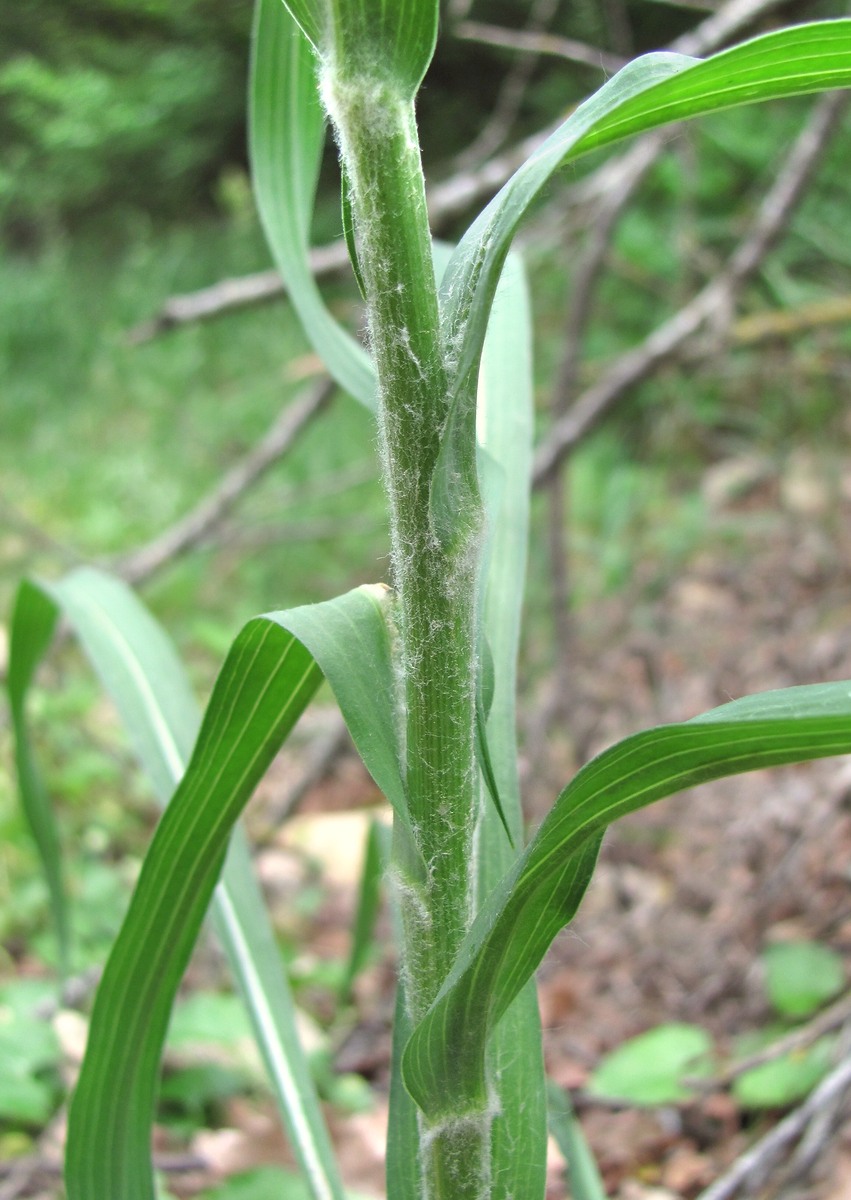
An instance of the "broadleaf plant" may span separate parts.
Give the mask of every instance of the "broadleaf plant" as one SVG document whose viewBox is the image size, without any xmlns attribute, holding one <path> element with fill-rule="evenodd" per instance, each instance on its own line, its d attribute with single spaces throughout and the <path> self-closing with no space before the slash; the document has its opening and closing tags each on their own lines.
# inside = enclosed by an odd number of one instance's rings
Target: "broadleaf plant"
<svg viewBox="0 0 851 1200">
<path fill-rule="evenodd" d="M 343 1195 L 295 1031 L 291 1001 L 267 925 L 250 928 L 258 900 L 243 840 L 230 841 L 242 806 L 324 674 L 329 681 L 361 755 L 395 810 L 390 869 L 400 956 L 387 1166 L 388 1200 L 540 1200 L 544 1196 L 548 1107 L 533 975 L 553 936 L 572 918 L 591 879 L 601 839 L 610 821 L 673 792 L 722 775 L 851 751 L 851 683 L 823 684 L 745 698 L 688 722 L 639 733 L 604 752 L 569 782 L 524 850 L 515 743 L 515 673 L 527 538 L 532 426 L 528 305 L 521 264 L 508 254 L 516 229 L 554 172 L 583 154 L 643 130 L 738 104 L 851 85 L 851 20 L 830 21 L 774 32 L 704 61 L 656 53 L 634 61 L 575 111 L 514 175 L 447 257 L 431 242 L 414 110 L 415 95 L 432 59 L 439 0 L 258 0 L 252 68 L 250 145 L 258 205 L 271 247 L 308 337 L 340 386 L 377 413 L 392 540 L 392 588 L 370 585 L 323 604 L 254 619 L 236 637 L 200 723 L 182 672 L 162 632 L 122 584 L 87 570 L 54 584 L 23 584 L 15 611 L 9 672 L 22 794 L 50 882 L 60 936 L 67 943 L 56 835 L 32 759 L 25 713 L 26 692 L 60 609 L 81 638 L 167 805 L 95 1001 L 88 1051 L 70 1111 L 66 1177 L 68 1200 L 154 1200 L 149 1149 L 161 1050 L 173 998 L 211 897 L 308 1187 L 317 1200 Z M 332 123 L 343 163 L 347 238 L 367 307 L 370 356 L 327 311 L 308 269 L 310 222 L 322 145 L 323 109 Z M 573 1174 L 579 1200 L 600 1196 L 599 1175 L 586 1163 Z"/>
</svg>

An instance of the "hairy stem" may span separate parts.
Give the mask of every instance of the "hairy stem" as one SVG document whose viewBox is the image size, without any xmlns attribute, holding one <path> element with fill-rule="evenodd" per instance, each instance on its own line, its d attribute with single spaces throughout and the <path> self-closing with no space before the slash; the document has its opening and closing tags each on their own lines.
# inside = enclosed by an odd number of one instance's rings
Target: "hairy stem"
<svg viewBox="0 0 851 1200">
<path fill-rule="evenodd" d="M 326 71 L 322 93 L 337 130 L 350 189 L 360 269 L 368 305 L 370 338 L 379 378 L 382 451 L 391 512 L 394 581 L 398 596 L 400 659 L 405 709 L 404 752 L 411 825 L 425 871 L 416 879 L 397 861 L 403 912 L 405 993 L 412 1023 L 422 1017 L 445 979 L 471 918 L 474 873 L 471 863 L 478 812 L 478 780 L 474 746 L 476 658 L 475 619 L 481 516 L 477 503 L 468 498 L 453 537 L 437 536 L 431 519 L 430 492 L 448 409 L 448 372 L 441 338 L 423 179 L 412 103 L 383 78 L 348 76 L 344 66 Z M 436 1130 L 423 1130 L 423 1189 L 427 1197 L 480 1198 L 487 1192 L 488 1133 L 485 1115 Z"/>
</svg>

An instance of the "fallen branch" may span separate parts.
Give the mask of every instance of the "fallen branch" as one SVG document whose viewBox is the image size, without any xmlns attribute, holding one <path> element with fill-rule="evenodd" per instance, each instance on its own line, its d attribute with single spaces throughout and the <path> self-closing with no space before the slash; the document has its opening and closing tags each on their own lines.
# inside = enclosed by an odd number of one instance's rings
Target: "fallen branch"
<svg viewBox="0 0 851 1200">
<path fill-rule="evenodd" d="M 777 176 L 775 184 L 766 195 L 749 232 L 731 256 L 725 268 L 687 304 L 649 335 L 640 345 L 622 355 L 599 380 L 581 395 L 569 412 L 555 424 L 536 452 L 533 477 L 535 487 L 545 484 L 568 453 L 606 416 L 626 392 L 640 383 L 671 358 L 711 320 L 726 328 L 738 293 L 755 272 L 784 229 L 849 99 L 845 93 L 835 92 L 820 99 L 814 107 L 809 120 L 795 142 Z M 707 355 L 717 343 L 717 339 L 703 351 Z"/>
<path fill-rule="evenodd" d="M 851 1055 L 840 1062 L 800 1106 L 788 1115 L 744 1154 L 740 1156 L 723 1176 L 699 1195 L 698 1200 L 730 1200 L 744 1187 L 759 1188 L 791 1144 L 803 1136 L 812 1122 L 816 1121 L 825 1110 L 837 1111 L 851 1089 Z"/>
<path fill-rule="evenodd" d="M 453 27 L 452 32 L 457 39 L 508 49 L 522 54 L 549 55 L 598 69 L 613 74 L 625 64 L 625 60 L 619 56 L 575 40 L 547 33 L 510 29 L 473 21 L 462 21 Z"/>
<path fill-rule="evenodd" d="M 213 490 L 187 514 L 147 544 L 121 558 L 113 565 L 113 569 L 131 584 L 137 585 L 163 569 L 166 565 L 204 540 L 221 524 L 244 494 L 289 450 L 298 436 L 327 405 L 334 391 L 333 382 L 324 379 L 284 409 L 262 440 L 231 468 Z"/>
<path fill-rule="evenodd" d="M 851 1019 L 851 992 L 806 1024 L 791 1031 L 761 1050 L 738 1060 L 711 1078 L 688 1078 L 683 1080 L 683 1084 L 693 1091 L 710 1093 L 726 1088 L 747 1072 L 782 1057 L 805 1049 L 821 1038 L 838 1029 Z"/>
</svg>

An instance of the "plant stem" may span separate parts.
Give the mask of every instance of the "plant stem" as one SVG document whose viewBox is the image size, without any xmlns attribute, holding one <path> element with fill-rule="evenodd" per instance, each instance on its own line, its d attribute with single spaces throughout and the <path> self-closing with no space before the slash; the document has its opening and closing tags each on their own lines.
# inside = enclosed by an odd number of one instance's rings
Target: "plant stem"
<svg viewBox="0 0 851 1200">
<path fill-rule="evenodd" d="M 400 659 L 405 710 L 404 755 L 410 817 L 417 849 L 426 868 L 417 879 L 398 861 L 404 928 L 403 965 L 410 1019 L 421 1019 L 446 977 L 472 916 L 473 842 L 478 815 L 478 776 L 474 748 L 476 662 L 475 617 L 481 514 L 478 502 L 469 498 L 450 539 L 436 536 L 430 512 L 430 490 L 448 410 L 448 374 L 441 336 L 423 179 L 412 103 L 384 80 L 351 78 L 343 67 L 327 72 L 322 92 L 337 129 L 350 188 L 360 270 L 368 302 L 370 339 L 379 379 L 382 448 L 391 515 L 394 581 L 398 596 Z M 462 1200 L 486 1194 L 488 1123 L 481 1113 L 439 1131 L 426 1131 L 423 1170 L 425 1195 Z"/>
</svg>

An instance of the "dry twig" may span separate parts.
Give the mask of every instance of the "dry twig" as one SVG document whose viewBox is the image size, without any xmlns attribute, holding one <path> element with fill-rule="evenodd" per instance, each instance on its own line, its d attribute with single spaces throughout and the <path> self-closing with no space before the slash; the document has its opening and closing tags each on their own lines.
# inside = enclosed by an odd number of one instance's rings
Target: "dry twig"
<svg viewBox="0 0 851 1200">
<path fill-rule="evenodd" d="M 698 1200 L 730 1200 L 744 1187 L 759 1188 L 791 1144 L 805 1135 L 812 1122 L 817 1121 L 822 1113 L 828 1110 L 835 1114 L 851 1089 L 851 1055 L 842 1060 L 800 1106 L 788 1115 L 736 1161 L 722 1177 L 700 1194 Z"/>
<path fill-rule="evenodd" d="M 851 1018 L 851 992 L 805 1024 L 791 1031 L 761 1050 L 738 1060 L 711 1078 L 688 1078 L 683 1081 L 689 1088 L 699 1092 L 713 1092 L 726 1088 L 746 1072 L 787 1055 L 805 1049 L 821 1038 L 846 1024 Z"/>
<path fill-rule="evenodd" d="M 660 326 L 637 347 L 623 354 L 599 380 L 582 394 L 570 410 L 552 429 L 537 450 L 533 475 L 535 487 L 543 485 L 582 438 L 586 436 L 630 389 L 646 379 L 711 321 L 726 327 L 735 299 L 745 282 L 752 276 L 783 231 L 847 103 L 846 93 L 829 93 L 815 104 L 808 122 L 794 144 L 778 174 L 775 184 L 767 193 L 750 230 L 729 259 L 726 267 L 685 306 Z M 717 344 L 717 339 L 704 349 L 706 354 Z"/>
<path fill-rule="evenodd" d="M 515 58 L 502 83 L 491 115 L 476 137 L 455 159 L 456 171 L 468 169 L 489 159 L 504 144 L 519 113 L 540 56 L 537 52 L 533 51 Z M 526 33 L 535 36 L 541 35 L 558 10 L 559 0 L 536 0 L 529 15 Z"/>
<path fill-rule="evenodd" d="M 130 583 L 137 584 L 149 578 L 175 559 L 203 541 L 220 525 L 242 497 L 291 447 L 298 436 L 325 407 L 333 394 L 334 385 L 326 379 L 315 385 L 304 395 L 286 407 L 260 442 L 232 467 L 214 489 L 187 514 L 146 545 L 120 559 L 115 565 L 117 572 Z"/>
<path fill-rule="evenodd" d="M 504 48 L 523 54 L 540 55 L 550 55 L 602 70 L 608 73 L 614 73 L 624 65 L 625 60 L 621 57 L 570 38 L 529 30 L 515 30 L 473 21 L 463 21 L 452 28 L 453 35 L 460 39 L 486 45 Z"/>
</svg>

